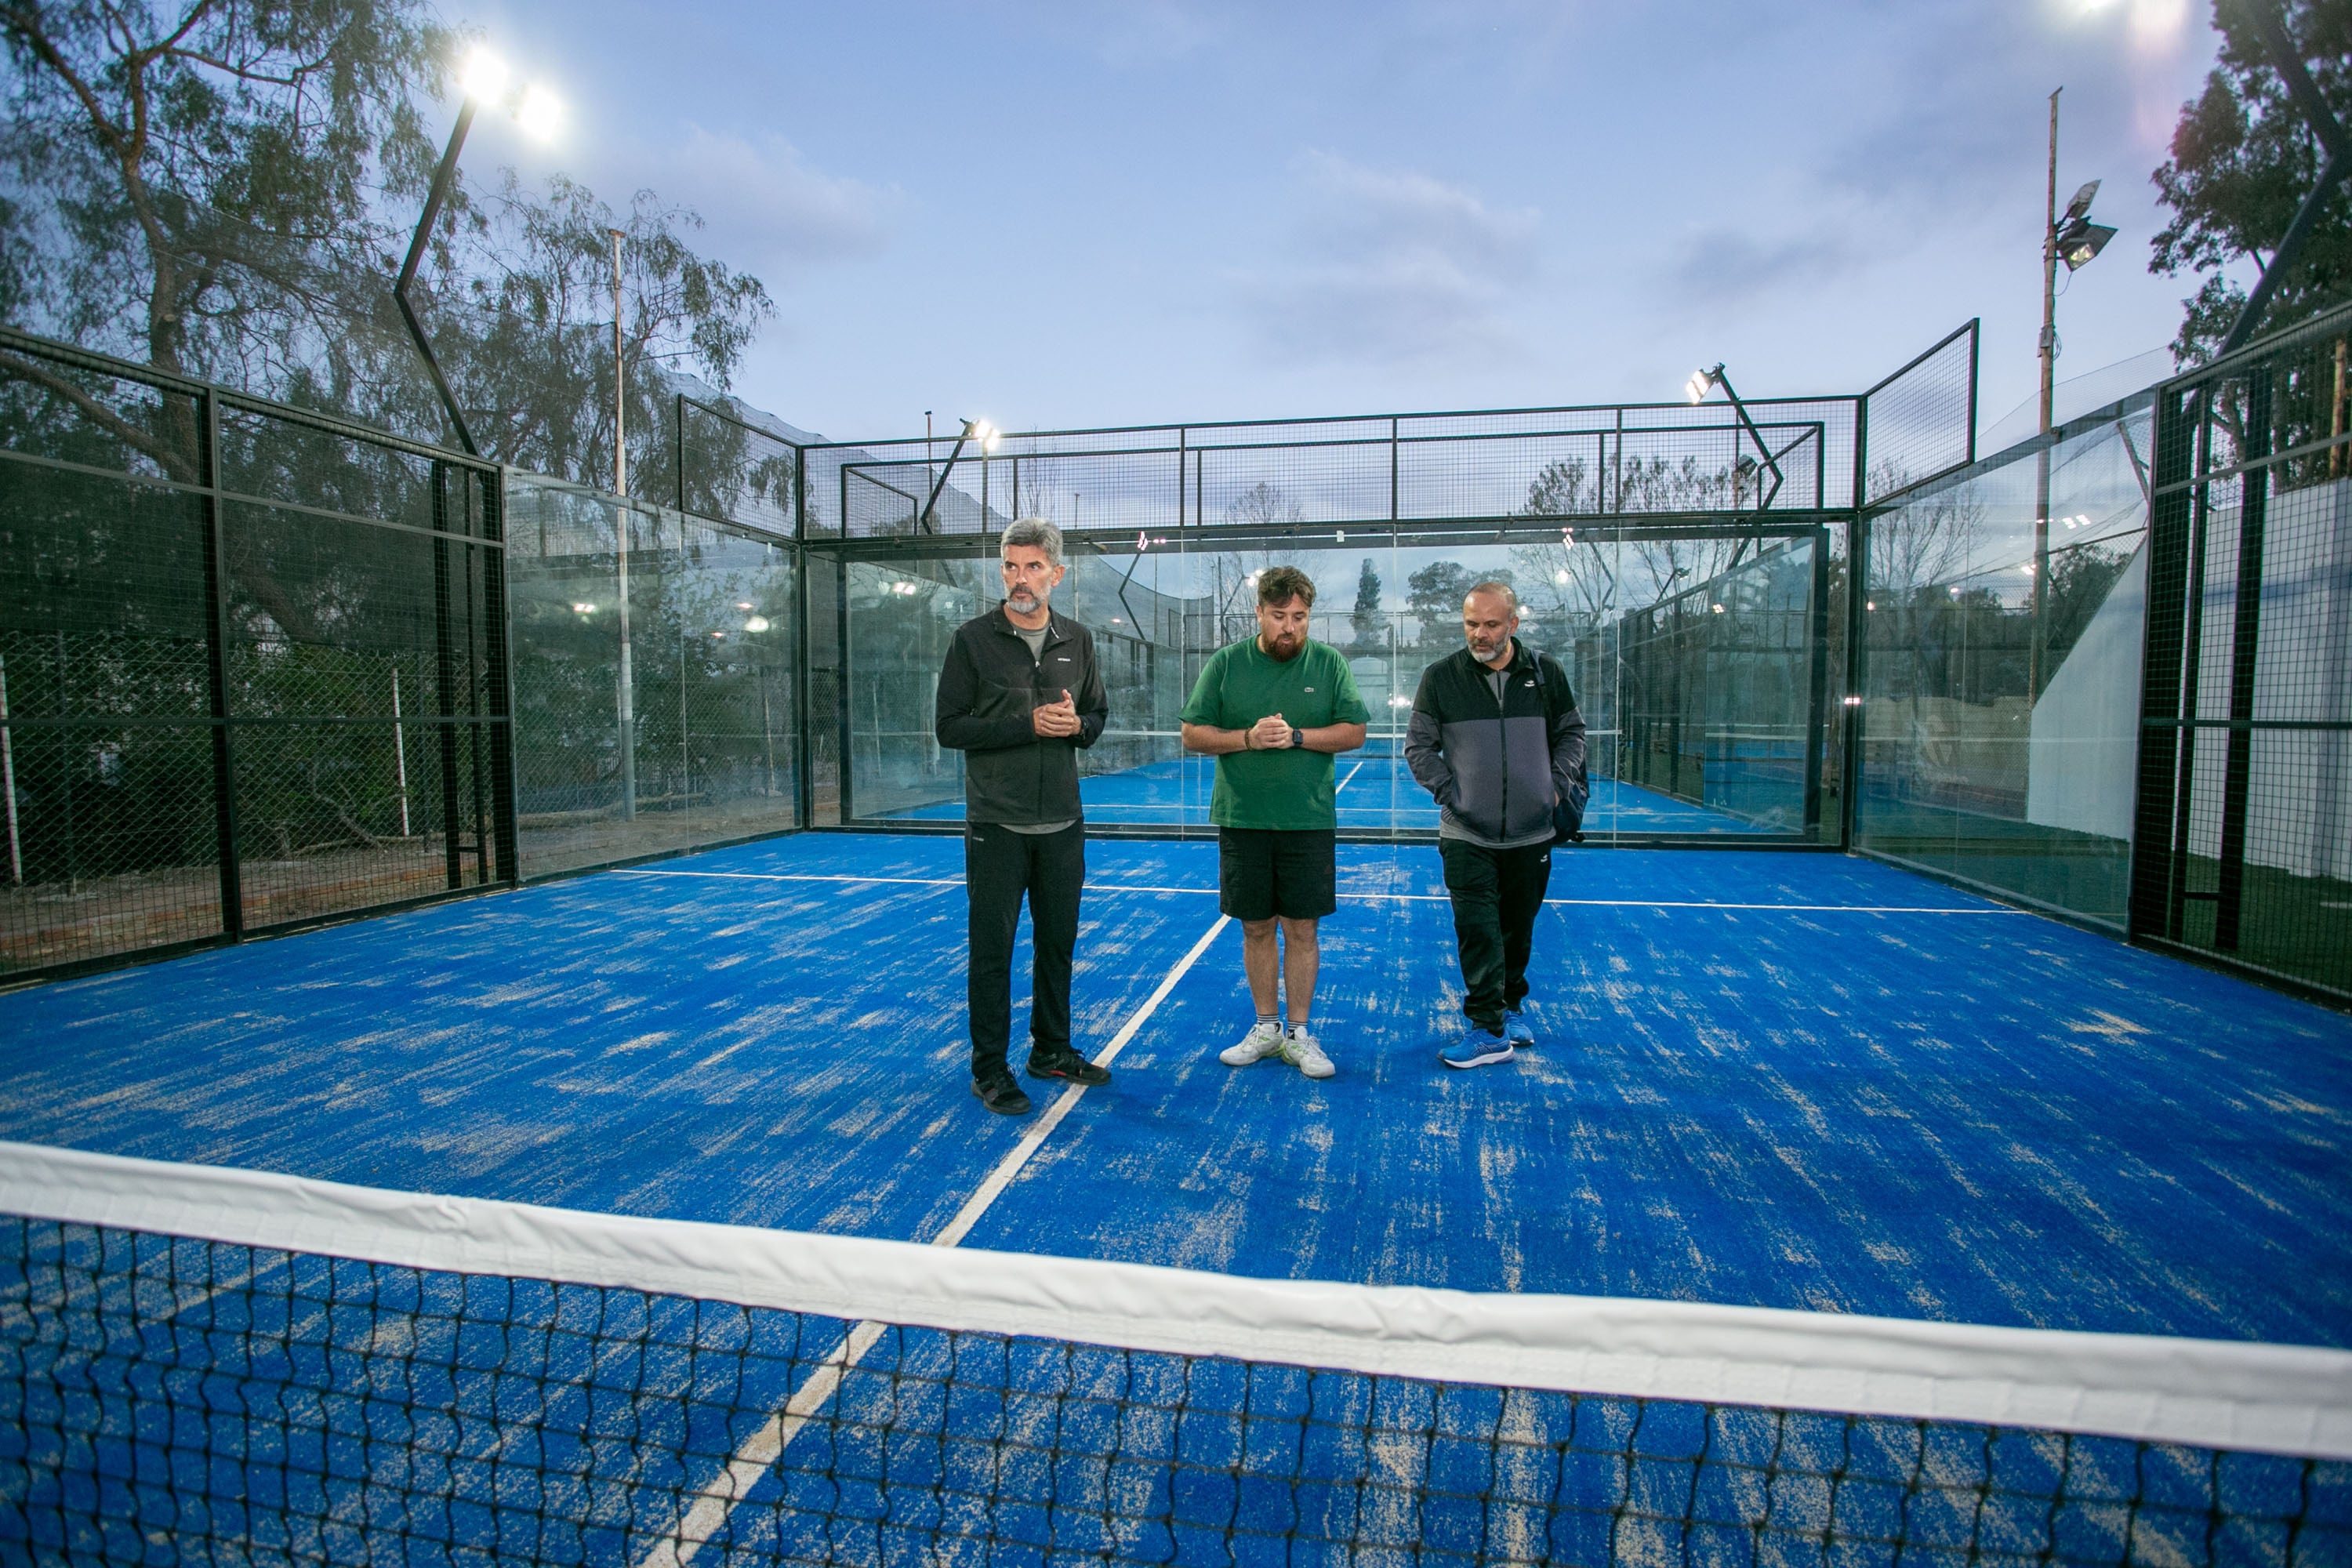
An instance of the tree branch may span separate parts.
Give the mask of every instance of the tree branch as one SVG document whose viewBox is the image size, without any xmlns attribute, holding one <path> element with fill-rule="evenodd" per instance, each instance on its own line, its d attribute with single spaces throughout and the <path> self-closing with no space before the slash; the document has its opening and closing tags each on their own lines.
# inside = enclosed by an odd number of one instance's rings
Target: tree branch
<svg viewBox="0 0 2352 1568">
<path fill-rule="evenodd" d="M 184 455 L 177 452 L 170 444 L 122 418 L 118 413 L 79 388 L 37 362 L 0 351 L 0 368 L 43 386 L 68 400 L 86 416 L 160 464 L 173 479 L 193 483 L 195 478 Z"/>
</svg>

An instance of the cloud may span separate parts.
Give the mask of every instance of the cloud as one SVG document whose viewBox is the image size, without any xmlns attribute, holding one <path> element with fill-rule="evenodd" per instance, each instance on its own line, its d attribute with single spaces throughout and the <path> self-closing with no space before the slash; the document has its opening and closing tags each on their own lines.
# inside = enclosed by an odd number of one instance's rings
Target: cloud
<svg viewBox="0 0 2352 1568">
<path fill-rule="evenodd" d="M 1728 227 L 1711 227 L 1692 234 L 1681 247 L 1681 256 L 1666 272 L 1669 289 L 1676 302 L 1696 306 L 1739 306 L 1792 284 L 1801 293 L 1818 293 L 1825 282 L 1853 264 L 1852 249 L 1829 231 L 1764 240 Z"/>
<path fill-rule="evenodd" d="M 1245 318 L 1267 355 L 1287 362 L 1360 363 L 1407 365 L 1491 363 L 1513 352 L 1509 309 L 1537 276 L 1538 216 L 1533 209 L 1492 209 L 1475 193 L 1420 174 L 1377 171 L 1324 153 L 1302 157 L 1295 168 L 1301 195 L 1282 261 L 1269 269 L 1240 271 L 1233 281 Z"/>
<path fill-rule="evenodd" d="M 1185 58 L 1227 35 L 1231 17 L 1205 6 L 1179 0 L 1124 0 L 1099 12 L 1102 30 L 1097 52 L 1107 63 L 1119 67 L 1155 64 Z"/>
<path fill-rule="evenodd" d="M 880 249 L 887 238 L 887 215 L 898 203 L 898 193 L 814 170 L 792 143 L 773 135 L 754 140 L 688 125 L 681 141 L 660 154 L 631 160 L 626 171 L 635 186 L 652 188 L 662 200 L 691 207 L 705 217 L 715 236 L 756 268 L 795 270 L 815 264 L 867 255 Z"/>
</svg>

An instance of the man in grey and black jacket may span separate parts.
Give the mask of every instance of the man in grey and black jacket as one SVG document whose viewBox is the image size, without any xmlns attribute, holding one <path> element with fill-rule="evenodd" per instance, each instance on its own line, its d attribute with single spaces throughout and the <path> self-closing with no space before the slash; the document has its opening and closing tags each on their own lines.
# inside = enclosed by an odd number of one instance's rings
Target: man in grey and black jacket
<svg viewBox="0 0 2352 1568">
<path fill-rule="evenodd" d="M 992 1111 L 1024 1114 L 1032 1103 L 1010 1072 L 1010 967 L 1024 892 L 1029 904 L 1034 956 L 1027 1069 L 1031 1077 L 1098 1086 L 1111 1076 L 1072 1047 L 1070 1036 L 1070 986 L 1085 866 L 1076 752 L 1096 742 L 1108 721 L 1108 700 L 1089 631 L 1050 608 L 1051 595 L 1065 574 L 1060 531 L 1042 519 L 1023 519 L 1007 526 L 999 544 L 1006 595 L 1002 605 L 962 625 L 950 644 L 937 689 L 935 731 L 940 745 L 966 752 L 966 878 L 969 909 L 968 1005 L 974 1092 Z"/>
<path fill-rule="evenodd" d="M 1468 1030 L 1440 1052 L 1447 1066 L 1469 1068 L 1509 1060 L 1516 1047 L 1535 1044 L 1522 1011 L 1534 926 L 1548 888 L 1556 806 L 1567 800 L 1582 806 L 1587 731 L 1565 672 L 1557 661 L 1517 643 L 1518 605 L 1509 584 L 1488 580 L 1469 590 L 1463 613 L 1466 646 L 1425 669 L 1414 699 L 1404 751 L 1413 775 L 1441 805 L 1440 844 L 1465 983 Z"/>
</svg>

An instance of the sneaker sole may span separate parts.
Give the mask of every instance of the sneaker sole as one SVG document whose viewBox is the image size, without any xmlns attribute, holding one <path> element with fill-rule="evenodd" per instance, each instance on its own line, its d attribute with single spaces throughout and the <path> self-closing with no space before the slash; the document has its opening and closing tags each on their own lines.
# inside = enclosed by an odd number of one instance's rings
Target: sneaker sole
<svg viewBox="0 0 2352 1568">
<path fill-rule="evenodd" d="M 1459 1068 L 1471 1068 L 1509 1060 L 1513 1054 L 1512 1048 L 1506 1045 L 1502 1049 L 1488 1052 L 1465 1060 L 1457 1060 L 1450 1057 L 1441 1056 L 1441 1059 L 1449 1067 Z"/>
<path fill-rule="evenodd" d="M 1066 1082 L 1087 1087 L 1104 1087 L 1112 1081 L 1111 1075 L 1106 1070 L 1099 1071 L 1099 1076 L 1082 1077 L 1067 1070 L 1050 1068 L 1042 1070 L 1033 1067 L 1025 1069 L 1027 1076 L 1040 1080 Z"/>
</svg>

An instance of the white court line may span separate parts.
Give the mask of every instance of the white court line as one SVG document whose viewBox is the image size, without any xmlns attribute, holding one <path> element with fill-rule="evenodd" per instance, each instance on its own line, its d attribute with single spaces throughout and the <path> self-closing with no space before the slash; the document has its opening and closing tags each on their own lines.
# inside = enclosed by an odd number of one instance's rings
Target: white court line
<svg viewBox="0 0 2352 1568">
<path fill-rule="evenodd" d="M 670 1536 L 656 1544 L 642 1561 L 642 1568 L 684 1568 L 727 1521 L 734 1505 L 745 1498 L 807 1423 L 836 1392 L 845 1376 L 879 1340 L 887 1326 L 878 1321 L 859 1321 L 780 1410 L 741 1446 L 723 1470 L 700 1493 Z M 1071 1084 L 1023 1137 L 929 1245 L 945 1248 L 957 1247 L 1087 1090 L 1084 1085 Z M 1134 1037 L 1181 978 L 1206 952 L 1231 920 L 1222 913 L 1093 1060 L 1107 1067 Z"/>
<path fill-rule="evenodd" d="M 1366 763 L 1360 761 L 1349 771 L 1346 776 L 1335 787 L 1334 794 L 1343 791 Z"/>
<path fill-rule="evenodd" d="M 1974 907 L 1914 906 L 1859 906 L 1686 900 L 1569 899 L 1546 899 L 1547 906 L 1608 908 L 1719 910 L 1727 910 L 1834 913 L 1987 915 L 2025 915 L 2032 911 L 1990 904 Z M 735 873 L 649 869 L 624 869 L 615 875 L 847 883 L 866 882 L 940 887 L 962 885 L 962 879 L 914 879 L 824 874 Z M 1086 892 L 1216 895 L 1219 889 L 1209 888 L 1086 883 Z M 1336 895 L 1340 901 L 1449 901 L 1451 895 L 1340 892 Z"/>
</svg>

